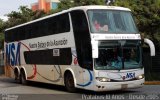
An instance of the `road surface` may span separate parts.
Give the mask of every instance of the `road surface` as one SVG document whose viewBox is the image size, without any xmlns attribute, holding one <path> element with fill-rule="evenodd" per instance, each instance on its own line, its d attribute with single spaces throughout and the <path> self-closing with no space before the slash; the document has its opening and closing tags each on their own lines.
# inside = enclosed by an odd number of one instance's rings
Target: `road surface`
<svg viewBox="0 0 160 100">
<path fill-rule="evenodd" d="M 102 92 L 98 93 L 90 91 L 83 90 L 79 90 L 75 93 L 71 93 L 67 92 L 63 86 L 59 86 L 48 84 L 33 82 L 29 82 L 29 86 L 28 84 L 27 86 L 19 84 L 14 81 L 14 79 L 4 77 L 0 77 L 0 100 L 96 100 L 94 99 L 99 100 L 107 100 L 111 99 L 118 100 L 140 100 L 138 99 L 145 100 L 159 100 L 160 98 L 160 85 L 145 85 L 141 88 L 135 89 L 131 89 L 123 91 L 122 91 Z"/>
</svg>

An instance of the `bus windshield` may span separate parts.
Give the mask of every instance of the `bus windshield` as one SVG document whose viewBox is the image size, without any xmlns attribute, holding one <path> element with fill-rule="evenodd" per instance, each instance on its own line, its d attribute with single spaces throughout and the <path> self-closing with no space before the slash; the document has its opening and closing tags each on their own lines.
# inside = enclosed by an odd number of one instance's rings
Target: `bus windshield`
<svg viewBox="0 0 160 100">
<path fill-rule="evenodd" d="M 120 11 L 114 10 L 89 10 L 88 12 L 88 16 L 90 24 L 90 29 L 92 33 L 137 33 L 138 31 L 134 22 L 133 17 L 132 19 L 132 14 L 128 11 L 122 11 L 118 10 Z"/>
<path fill-rule="evenodd" d="M 130 41 L 114 41 L 110 42 L 106 41 L 100 41 L 99 44 L 99 57 L 94 60 L 95 62 L 95 69 L 100 70 L 114 70 L 118 69 L 116 70 L 129 69 L 133 69 L 142 67 L 141 62 L 142 62 L 140 42 Z"/>
</svg>

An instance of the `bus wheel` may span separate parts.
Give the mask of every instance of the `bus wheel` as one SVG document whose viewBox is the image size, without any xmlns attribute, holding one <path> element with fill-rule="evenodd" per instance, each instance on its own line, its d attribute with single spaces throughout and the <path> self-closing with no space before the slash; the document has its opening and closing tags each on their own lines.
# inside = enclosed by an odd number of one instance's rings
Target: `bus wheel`
<svg viewBox="0 0 160 100">
<path fill-rule="evenodd" d="M 70 72 L 66 74 L 65 77 L 65 85 L 66 89 L 70 92 L 75 92 L 76 90 L 74 83 L 74 79 L 71 73 Z"/>
<path fill-rule="evenodd" d="M 22 71 L 20 75 L 20 81 L 23 85 L 27 85 L 27 81 L 25 77 L 25 73 Z"/>
<path fill-rule="evenodd" d="M 20 81 L 20 77 L 18 73 L 18 70 L 16 68 L 14 71 L 15 79 L 16 83 L 22 83 Z"/>
</svg>

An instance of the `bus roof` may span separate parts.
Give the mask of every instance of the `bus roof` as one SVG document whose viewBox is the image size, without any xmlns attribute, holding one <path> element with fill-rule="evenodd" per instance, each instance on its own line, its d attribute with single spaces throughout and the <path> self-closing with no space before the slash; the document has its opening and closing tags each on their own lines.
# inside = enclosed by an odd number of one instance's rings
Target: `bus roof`
<svg viewBox="0 0 160 100">
<path fill-rule="evenodd" d="M 111 6 L 97 5 L 90 5 L 88 6 L 81 6 L 70 8 L 66 10 L 64 10 L 60 12 L 46 16 L 32 21 L 25 23 L 12 27 L 5 30 L 6 31 L 16 28 L 30 24 L 36 22 L 49 18 L 54 16 L 68 12 L 75 10 L 83 10 L 87 11 L 85 10 L 99 9 L 115 10 L 128 11 L 132 11 L 130 9 L 122 7 L 115 6 Z"/>
<path fill-rule="evenodd" d="M 68 10 L 76 10 L 81 9 L 85 10 L 92 9 L 102 9 L 115 10 L 129 11 L 132 11 L 130 9 L 122 7 L 115 6 L 111 6 L 97 5 L 90 5 L 88 6 L 80 6 L 71 8 Z"/>
</svg>

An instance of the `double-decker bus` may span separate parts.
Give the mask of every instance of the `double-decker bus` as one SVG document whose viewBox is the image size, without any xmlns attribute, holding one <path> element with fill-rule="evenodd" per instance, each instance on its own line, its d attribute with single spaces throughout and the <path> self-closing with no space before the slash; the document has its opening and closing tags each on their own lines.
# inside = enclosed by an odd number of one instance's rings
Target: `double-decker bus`
<svg viewBox="0 0 160 100">
<path fill-rule="evenodd" d="M 5 30 L 5 41 L 4 45 L 5 49 L 5 71 L 8 76 L 14 77 L 16 81 L 21 83 L 26 84 L 28 80 L 33 81 L 41 82 L 65 86 L 68 91 L 73 92 L 77 88 L 96 91 L 107 91 L 141 87 L 144 82 L 144 68 L 142 64 L 142 48 L 141 50 L 142 40 L 140 34 L 138 31 L 133 18 L 132 17 L 131 10 L 127 8 L 112 6 L 79 6 L 81 7 L 76 7 L 32 21 L 27 23 L 22 24 Z M 152 44 L 151 48 L 151 52 L 155 51 L 154 50 L 152 42 L 146 39 L 147 43 Z"/>
</svg>

